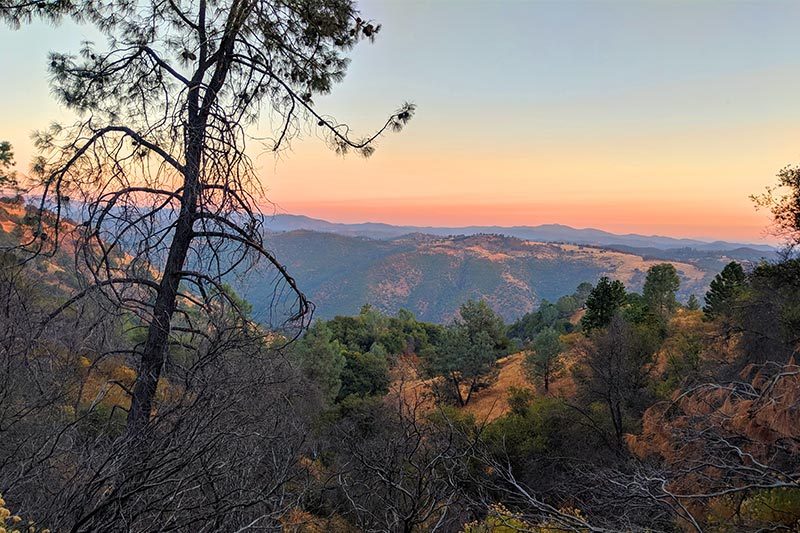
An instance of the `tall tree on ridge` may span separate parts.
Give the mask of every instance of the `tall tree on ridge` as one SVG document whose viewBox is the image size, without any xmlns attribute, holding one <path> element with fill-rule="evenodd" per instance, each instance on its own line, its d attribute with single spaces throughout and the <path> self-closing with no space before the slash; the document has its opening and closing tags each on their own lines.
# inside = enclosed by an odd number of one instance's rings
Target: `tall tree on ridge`
<svg viewBox="0 0 800 533">
<path fill-rule="evenodd" d="M 532 381 L 535 379 L 541 379 L 545 393 L 549 393 L 549 387 L 553 380 L 558 377 L 564 366 L 560 358 L 561 352 L 563 347 L 558 332 L 551 328 L 546 328 L 536 336 L 531 345 L 530 350 L 526 350 L 523 365 L 528 376 Z"/>
</svg>

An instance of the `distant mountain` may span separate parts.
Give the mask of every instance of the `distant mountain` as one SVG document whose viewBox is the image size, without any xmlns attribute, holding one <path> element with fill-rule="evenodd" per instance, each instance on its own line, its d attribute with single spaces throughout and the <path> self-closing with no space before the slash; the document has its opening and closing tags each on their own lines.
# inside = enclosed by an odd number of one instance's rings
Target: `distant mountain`
<svg viewBox="0 0 800 533">
<path fill-rule="evenodd" d="M 690 294 L 703 295 L 711 278 L 731 260 L 751 264 L 770 254 L 746 247 L 722 251 L 704 250 L 688 247 L 666 249 L 620 245 L 606 247 L 529 240 L 495 234 L 440 236 L 420 232 L 397 234 L 400 230 L 390 225 L 370 225 L 373 231 L 382 231 L 380 239 L 336 232 L 300 230 L 276 232 L 266 235 L 266 243 L 316 306 L 318 317 L 328 318 L 340 314 L 355 314 L 363 304 L 369 303 L 390 314 L 404 307 L 426 321 L 447 322 L 453 318 L 459 305 L 469 299 L 484 299 L 507 320 L 512 320 L 537 307 L 543 299 L 554 300 L 573 291 L 583 281 L 595 282 L 603 274 L 623 281 L 630 290 L 640 290 L 647 270 L 653 264 L 666 261 L 674 263 L 681 277 L 680 299 L 685 300 Z M 54 298 L 64 298 L 79 286 L 72 272 L 74 267 L 73 248 L 67 239 L 54 257 L 42 256 L 31 264 Z M 257 318 L 266 320 L 265 312 L 275 299 L 274 270 L 266 269 L 235 273 L 229 280 L 253 305 Z M 25 207 L 17 204 L 0 203 L 0 247 L 13 246 L 30 230 L 24 226 Z M 326 222 L 292 217 L 282 221 L 305 224 Z"/>
<path fill-rule="evenodd" d="M 390 238 L 375 239 L 321 231 L 295 230 L 267 235 L 267 244 L 298 282 L 300 287 L 317 306 L 317 316 L 326 318 L 357 313 L 362 304 L 369 303 L 388 313 L 394 313 L 401 308 L 409 309 L 425 321 L 446 322 L 453 318 L 459 305 L 469 299 L 483 298 L 507 320 L 512 320 L 537 307 L 543 299 L 553 300 L 570 293 L 583 281 L 595 282 L 603 275 L 622 280 L 632 290 L 640 290 L 648 267 L 667 260 L 675 265 L 681 277 L 680 298 L 684 300 L 691 294 L 702 295 L 710 281 L 733 257 L 726 252 L 701 251 L 685 248 L 666 251 L 653 248 L 618 250 L 585 245 L 547 243 L 489 234 L 444 237 L 419 233 Z M 271 284 L 255 272 L 237 285 L 237 289 L 253 304 L 257 314 L 271 299 Z M 755 251 L 745 252 L 738 248 L 735 259 L 746 262 L 756 261 L 765 254 Z"/>
<path fill-rule="evenodd" d="M 669 250 L 684 248 L 700 251 L 724 251 L 742 248 L 771 255 L 776 250 L 770 245 L 733 243 L 722 241 L 709 242 L 693 239 L 628 234 L 620 235 L 592 228 L 578 229 L 558 224 L 550 224 L 534 226 L 515 226 L 511 227 L 495 226 L 442 227 L 398 226 L 381 223 L 363 223 L 351 224 L 335 223 L 300 215 L 281 214 L 265 218 L 265 225 L 270 231 L 279 232 L 298 230 L 307 230 L 365 237 L 376 239 L 390 239 L 414 233 L 442 236 L 494 234 L 541 242 L 561 242 L 593 245 L 606 247 L 615 246 Z"/>
</svg>

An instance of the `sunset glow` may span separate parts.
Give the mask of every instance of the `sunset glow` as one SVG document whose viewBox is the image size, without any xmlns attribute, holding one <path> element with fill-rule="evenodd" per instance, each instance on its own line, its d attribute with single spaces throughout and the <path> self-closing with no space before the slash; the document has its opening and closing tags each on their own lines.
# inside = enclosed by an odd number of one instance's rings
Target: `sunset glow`
<svg viewBox="0 0 800 533">
<path fill-rule="evenodd" d="M 317 105 L 365 135 L 405 100 L 418 104 L 418 113 L 404 132 L 381 140 L 372 159 L 331 154 L 310 127 L 276 158 L 267 145 L 252 144 L 268 197 L 279 212 L 301 214 L 333 221 L 453 226 L 562 224 L 626 232 L 757 242 L 765 240 L 766 214 L 755 212 L 748 196 L 763 191 L 781 167 L 800 160 L 797 97 L 800 84 L 800 39 L 793 24 L 800 12 L 798 3 L 574 2 L 397 2 L 372 0 L 361 4 L 362 12 L 384 24 L 376 43 L 357 46 L 347 79 Z M 46 55 L 49 49 L 72 50 L 80 39 L 94 37 L 87 29 L 66 24 L 55 29 L 40 23 L 22 34 L 3 29 L 0 38 L 5 50 L 24 46 L 25 57 L 5 52 L 0 60 L 3 77 L 16 82 L 0 86 L 4 109 L 3 137 L 13 142 L 22 172 L 33 153 L 29 133 L 56 118 L 70 119 L 48 94 Z M 274 130 L 268 118 L 253 127 L 254 136 L 271 137 Z"/>
</svg>

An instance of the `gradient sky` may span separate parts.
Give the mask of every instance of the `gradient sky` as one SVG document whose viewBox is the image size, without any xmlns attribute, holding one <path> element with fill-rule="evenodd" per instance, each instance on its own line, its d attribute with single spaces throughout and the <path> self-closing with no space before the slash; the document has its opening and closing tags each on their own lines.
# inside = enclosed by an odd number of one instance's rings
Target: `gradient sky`
<svg viewBox="0 0 800 533">
<path fill-rule="evenodd" d="M 298 140 L 278 160 L 268 154 L 257 158 L 269 196 L 281 212 L 301 213 L 340 222 L 378 221 L 421 225 L 524 224 L 558 223 L 613 231 L 755 241 L 763 240 L 767 216 L 755 212 L 748 196 L 773 183 L 776 172 L 787 164 L 800 162 L 800 61 L 800 2 L 741 2 L 683 1 L 575 2 L 366 0 L 359 3 L 363 14 L 384 24 L 376 43 L 357 46 L 347 79 L 328 97 L 316 99 L 320 108 L 366 134 L 406 99 L 418 104 L 418 113 L 403 133 L 386 136 L 371 159 L 333 155 L 314 134 Z M 76 50 L 81 39 L 93 37 L 87 30 L 69 24 L 54 28 L 39 24 L 19 31 L 0 28 L 0 98 L 3 120 L 0 138 L 13 141 L 22 164 L 31 156 L 30 132 L 66 115 L 50 98 L 45 67 L 48 49 Z M 266 120 L 259 135 L 269 135 Z"/>
</svg>

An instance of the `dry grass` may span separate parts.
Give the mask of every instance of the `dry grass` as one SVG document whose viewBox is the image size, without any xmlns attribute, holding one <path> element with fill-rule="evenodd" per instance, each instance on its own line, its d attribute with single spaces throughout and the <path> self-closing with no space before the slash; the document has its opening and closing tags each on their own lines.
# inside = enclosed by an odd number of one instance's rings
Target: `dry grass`
<svg viewBox="0 0 800 533">
<path fill-rule="evenodd" d="M 525 353 L 519 352 L 498 360 L 498 372 L 497 379 L 486 388 L 474 393 L 469 403 L 464 410 L 474 415 L 479 422 L 490 422 L 504 415 L 509 411 L 508 398 L 508 392 L 511 387 L 524 388 L 531 388 L 525 376 L 522 365 Z"/>
<path fill-rule="evenodd" d="M 473 415 L 477 421 L 483 423 L 493 421 L 509 412 L 508 393 L 511 387 L 533 389 L 533 385 L 527 379 L 523 368 L 524 352 L 518 352 L 498 360 L 497 377 L 489 386 L 473 393 L 469 403 L 462 410 Z M 419 405 L 421 412 L 429 411 L 436 406 L 432 390 L 435 379 L 424 379 L 420 373 L 420 361 L 416 355 L 401 356 L 393 370 L 391 393 L 401 394 L 408 405 Z M 574 392 L 575 386 L 568 370 L 551 385 L 550 394 L 558 396 L 571 396 Z M 576 355 L 568 352 L 564 354 L 569 368 Z"/>
</svg>

